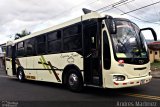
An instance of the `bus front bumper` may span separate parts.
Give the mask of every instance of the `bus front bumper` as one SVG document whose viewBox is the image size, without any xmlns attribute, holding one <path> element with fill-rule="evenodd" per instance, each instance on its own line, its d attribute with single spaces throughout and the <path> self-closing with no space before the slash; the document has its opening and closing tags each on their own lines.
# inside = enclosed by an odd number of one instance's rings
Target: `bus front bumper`
<svg viewBox="0 0 160 107">
<path fill-rule="evenodd" d="M 118 88 L 129 87 L 141 85 L 145 84 L 150 82 L 152 77 L 153 76 L 149 75 L 148 76 L 137 78 L 127 79 L 123 81 L 113 81 L 113 82 L 111 87 L 108 88 Z"/>
</svg>

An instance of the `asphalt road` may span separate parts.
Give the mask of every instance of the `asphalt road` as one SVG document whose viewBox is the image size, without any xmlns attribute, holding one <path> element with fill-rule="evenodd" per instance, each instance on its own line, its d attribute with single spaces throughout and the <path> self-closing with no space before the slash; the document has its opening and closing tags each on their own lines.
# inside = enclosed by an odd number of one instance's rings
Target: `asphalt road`
<svg viewBox="0 0 160 107">
<path fill-rule="evenodd" d="M 50 83 L 46 82 L 28 81 L 27 81 L 23 83 L 14 78 L 10 78 L 7 76 L 1 70 L 0 72 L 0 99 L 1 103 L 0 106 L 6 107 L 6 104 L 14 104 L 9 107 L 13 106 L 18 107 L 16 106 L 21 107 L 20 106 L 36 104 L 37 106 L 39 106 L 45 104 L 49 104 L 51 105 L 50 106 L 54 104 L 63 105 L 69 105 L 66 107 L 70 107 L 70 103 L 73 105 L 78 105 L 82 107 L 87 103 L 88 105 L 92 104 L 92 106 L 97 104 L 98 105 L 104 104 L 107 106 L 108 104 L 114 106 L 137 106 L 137 101 L 144 102 L 149 102 L 146 104 L 151 104 L 152 102 L 153 107 L 157 107 L 160 106 L 160 79 L 152 79 L 152 80 L 149 84 L 141 86 L 128 88 L 118 89 L 105 89 L 86 87 L 83 92 L 79 93 L 72 92 L 68 90 L 63 86 L 59 84 Z M 149 107 L 151 106 L 145 105 L 142 106 L 145 107 Z M 37 105 L 36 101 L 37 101 L 39 105 Z M 45 106 L 46 107 L 49 106 L 49 105 Z"/>
</svg>

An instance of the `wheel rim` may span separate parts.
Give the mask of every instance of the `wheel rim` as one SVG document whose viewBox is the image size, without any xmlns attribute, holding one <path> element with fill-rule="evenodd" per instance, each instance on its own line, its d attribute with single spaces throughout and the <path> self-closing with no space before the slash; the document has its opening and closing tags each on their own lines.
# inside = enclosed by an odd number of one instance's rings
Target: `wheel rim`
<svg viewBox="0 0 160 107">
<path fill-rule="evenodd" d="M 75 74 L 71 74 L 69 77 L 69 85 L 72 87 L 78 86 L 77 85 L 79 81 L 78 80 L 78 76 Z"/>
<path fill-rule="evenodd" d="M 20 70 L 19 73 L 19 77 L 18 75 L 20 81 L 21 79 L 22 81 L 23 75 L 21 71 Z"/>
</svg>

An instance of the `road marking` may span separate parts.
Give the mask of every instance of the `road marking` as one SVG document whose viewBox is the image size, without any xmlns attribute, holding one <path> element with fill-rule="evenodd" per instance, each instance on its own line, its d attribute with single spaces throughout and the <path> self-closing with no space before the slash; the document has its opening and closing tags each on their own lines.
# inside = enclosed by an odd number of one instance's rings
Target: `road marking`
<svg viewBox="0 0 160 107">
<path fill-rule="evenodd" d="M 11 76 L 0 75 L 0 79 L 1 77 L 4 78 L 15 78 L 17 77 Z"/>
<path fill-rule="evenodd" d="M 159 100 L 160 102 L 160 97 L 158 96 L 154 96 L 141 94 L 137 94 L 129 93 L 125 93 L 127 94 L 123 94 L 129 96 L 142 98 L 155 100 Z"/>
<path fill-rule="evenodd" d="M 0 77 L 5 77 L 6 78 L 7 77 L 8 79 L 8 76 L 0 75 Z"/>
</svg>

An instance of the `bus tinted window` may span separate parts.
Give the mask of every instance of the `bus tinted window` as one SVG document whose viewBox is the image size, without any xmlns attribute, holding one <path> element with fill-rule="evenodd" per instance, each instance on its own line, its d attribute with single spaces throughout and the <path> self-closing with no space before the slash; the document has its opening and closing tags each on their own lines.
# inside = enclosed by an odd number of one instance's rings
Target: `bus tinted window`
<svg viewBox="0 0 160 107">
<path fill-rule="evenodd" d="M 32 39 L 29 39 L 25 41 L 26 51 L 27 56 L 30 56 L 31 54 L 31 56 L 36 54 L 35 49 L 35 38 L 30 38 Z"/>
<path fill-rule="evenodd" d="M 63 33 L 64 37 L 74 36 L 75 35 L 79 33 L 80 33 L 81 29 L 80 25 L 76 24 L 76 25 L 71 26 L 64 29 Z"/>
<path fill-rule="evenodd" d="M 48 52 L 50 53 L 54 53 L 62 51 L 61 50 L 61 41 L 55 40 L 57 41 L 52 41 L 48 42 Z"/>
<path fill-rule="evenodd" d="M 46 51 L 46 36 L 44 35 L 40 35 L 42 36 L 38 36 L 37 39 L 37 53 L 40 54 L 44 54 Z"/>
<path fill-rule="evenodd" d="M 48 39 L 47 37 L 48 41 L 49 41 L 61 39 L 61 35 L 60 32 L 56 31 L 58 32 L 53 32 L 48 34 Z"/>
<path fill-rule="evenodd" d="M 12 57 L 12 47 L 11 46 L 7 46 L 6 56 L 10 58 Z"/>
<path fill-rule="evenodd" d="M 76 37 L 69 37 L 64 39 L 64 50 L 76 50 L 81 48 L 82 46 L 81 40 L 82 42 L 81 38 L 82 39 L 79 35 L 79 37 L 74 36 Z"/>
<path fill-rule="evenodd" d="M 24 56 L 25 54 L 24 42 L 21 42 L 17 44 L 17 56 Z"/>
<path fill-rule="evenodd" d="M 22 42 L 18 43 L 18 47 L 17 45 L 18 49 L 20 48 L 23 48 L 24 46 L 24 42 Z"/>
<path fill-rule="evenodd" d="M 63 48 L 65 51 L 69 51 L 81 49 L 82 47 L 82 42 L 81 29 L 81 25 L 79 24 L 75 24 L 77 25 L 70 26 L 64 29 L 63 32 L 63 42 L 64 40 Z"/>
<path fill-rule="evenodd" d="M 104 59 L 103 57 L 104 68 L 108 70 L 109 68 L 110 70 L 111 64 L 111 60 L 110 51 L 109 42 L 108 38 L 107 33 L 106 31 L 103 31 L 103 55 Z"/>
<path fill-rule="evenodd" d="M 48 39 L 47 37 L 48 41 L 48 52 L 50 53 L 54 53 L 62 51 L 61 50 L 61 32 L 59 31 L 55 32 L 53 32 L 48 34 Z"/>
<path fill-rule="evenodd" d="M 38 36 L 37 39 L 38 43 L 44 43 L 46 39 L 45 35 L 40 35 L 42 36 Z"/>
</svg>

